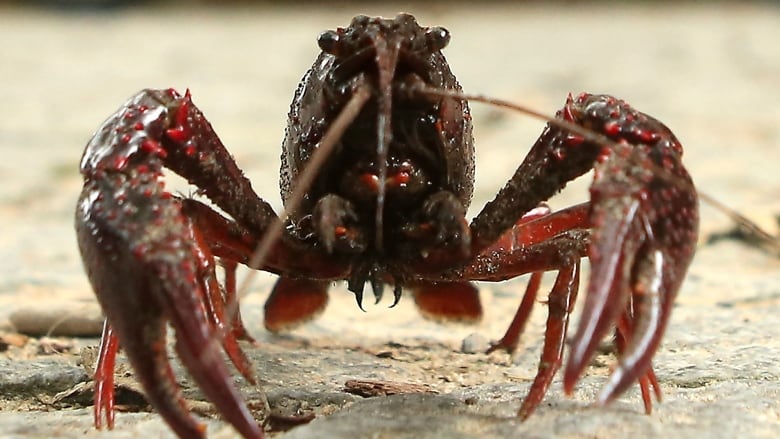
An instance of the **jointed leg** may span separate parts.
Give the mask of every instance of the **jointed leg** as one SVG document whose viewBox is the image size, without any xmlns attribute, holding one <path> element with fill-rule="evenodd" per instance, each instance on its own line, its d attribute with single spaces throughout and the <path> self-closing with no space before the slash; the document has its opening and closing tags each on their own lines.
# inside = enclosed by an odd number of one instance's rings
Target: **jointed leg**
<svg viewBox="0 0 780 439">
<path fill-rule="evenodd" d="M 649 415 L 652 411 L 652 396 L 654 396 L 659 403 L 662 399 L 662 395 L 659 384 L 651 365 L 644 374 L 639 377 L 639 384 L 645 411 Z M 621 317 L 615 330 L 615 340 L 618 353 L 623 356 L 629 341 L 630 334 L 632 333 L 631 322 L 631 318 L 627 311 Z M 653 394 L 651 397 L 651 387 Z"/>
<path fill-rule="evenodd" d="M 255 343 L 254 339 L 246 329 L 243 323 L 238 303 L 236 275 L 237 263 L 229 259 L 221 259 L 219 264 L 223 266 L 224 276 L 225 304 L 235 307 L 234 315 L 232 325 L 232 332 L 236 339 L 247 341 L 251 343 Z"/>
<path fill-rule="evenodd" d="M 114 407 L 115 403 L 114 384 L 115 359 L 119 348 L 119 340 L 113 332 L 113 329 L 106 319 L 104 323 L 94 377 L 95 386 L 94 393 L 94 424 L 97 429 L 101 429 L 103 424 L 103 413 L 105 413 L 106 422 L 108 429 L 113 429 L 115 417 Z"/>
<path fill-rule="evenodd" d="M 536 272 L 531 275 L 529 280 L 522 300 L 513 318 L 504 335 L 499 341 L 492 343 L 486 353 L 490 353 L 497 350 L 503 350 L 512 356 L 518 347 L 520 337 L 532 312 L 533 307 L 536 303 L 536 299 L 543 275 L 543 272 Z"/>
<path fill-rule="evenodd" d="M 518 417 L 524 420 L 530 416 L 542 400 L 548 389 L 555 374 L 562 364 L 563 352 L 568 327 L 569 319 L 575 303 L 579 286 L 579 260 L 563 268 L 559 271 L 556 281 L 548 297 L 548 316 L 543 349 L 537 374 L 531 387 L 518 412 Z"/>
</svg>

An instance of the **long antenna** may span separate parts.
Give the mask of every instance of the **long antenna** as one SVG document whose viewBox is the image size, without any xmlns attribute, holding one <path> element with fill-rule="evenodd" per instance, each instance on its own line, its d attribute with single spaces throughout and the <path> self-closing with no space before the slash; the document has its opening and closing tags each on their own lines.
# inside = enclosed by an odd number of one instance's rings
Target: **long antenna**
<svg viewBox="0 0 780 439">
<path fill-rule="evenodd" d="M 395 73 L 400 47 L 400 42 L 396 42 L 395 46 L 389 47 L 386 39 L 378 33 L 373 42 L 376 51 L 375 58 L 378 74 L 377 141 L 378 182 L 375 217 L 375 229 L 374 246 L 378 253 L 383 253 L 384 205 L 386 193 L 387 165 L 389 145 L 392 139 L 392 83 Z"/>
<path fill-rule="evenodd" d="M 331 154 L 346 130 L 360 112 L 371 95 L 371 88 L 362 76 L 353 88 L 353 95 L 334 120 L 319 142 L 302 172 L 298 176 L 295 187 L 278 217 L 269 225 L 246 265 L 250 267 L 260 267 L 274 244 L 283 234 L 286 220 L 290 213 L 298 208 L 324 163 Z M 256 270 L 249 270 L 237 288 L 235 297 L 225 305 L 225 322 L 232 322 L 237 314 L 238 310 L 239 299 L 246 295 L 256 274 Z M 232 324 L 228 323 L 217 335 L 214 340 L 222 340 Z"/>
<path fill-rule="evenodd" d="M 416 83 L 411 86 L 411 92 L 418 91 L 424 94 L 460 99 L 475 102 L 479 102 L 513 110 L 546 122 L 576 134 L 591 142 L 609 146 L 616 146 L 615 142 L 606 136 L 570 122 L 563 120 L 525 106 L 508 101 L 477 94 L 468 94 L 452 90 L 441 89 L 430 87 L 421 83 Z M 717 200 L 708 194 L 697 191 L 699 198 L 723 213 L 727 216 L 765 248 L 780 255 L 780 237 L 774 236 L 762 229 L 755 223 Z M 660 166 L 654 165 L 652 170 L 666 180 L 686 188 L 695 189 L 692 183 L 671 173 Z"/>
</svg>

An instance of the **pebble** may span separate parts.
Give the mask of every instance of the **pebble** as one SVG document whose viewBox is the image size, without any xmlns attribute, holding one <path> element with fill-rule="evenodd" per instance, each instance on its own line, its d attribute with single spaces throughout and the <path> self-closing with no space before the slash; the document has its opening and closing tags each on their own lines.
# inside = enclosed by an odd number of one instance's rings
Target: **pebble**
<svg viewBox="0 0 780 439">
<path fill-rule="evenodd" d="M 57 302 L 49 304 L 20 307 L 9 316 L 12 327 L 19 333 L 34 336 L 65 336 L 96 337 L 101 334 L 104 319 L 97 303 L 84 303 Z"/>
<path fill-rule="evenodd" d="M 28 341 L 28 337 L 22 334 L 14 333 L 0 333 L 0 352 L 6 351 L 10 346 L 16 347 L 20 347 L 25 345 Z"/>
<path fill-rule="evenodd" d="M 480 334 L 476 333 L 472 333 L 463 339 L 461 346 L 461 352 L 468 354 L 472 354 L 483 353 L 487 351 L 490 347 L 490 343 L 488 339 L 484 336 Z"/>
</svg>

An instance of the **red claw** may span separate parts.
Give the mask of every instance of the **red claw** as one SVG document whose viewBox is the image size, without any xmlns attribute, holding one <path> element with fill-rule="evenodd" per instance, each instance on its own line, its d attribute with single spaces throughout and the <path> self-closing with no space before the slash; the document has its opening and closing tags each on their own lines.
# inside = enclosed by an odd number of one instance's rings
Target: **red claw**
<svg viewBox="0 0 780 439">
<path fill-rule="evenodd" d="M 599 133 L 611 139 L 613 143 L 604 145 L 551 124 L 537 142 L 513 178 L 477 217 L 471 227 L 480 254 L 462 273 L 470 279 L 496 281 L 531 272 L 535 273 L 505 337 L 493 347 L 514 350 L 538 289 L 538 273 L 549 270 L 558 270 L 558 278 L 548 298 L 549 316 L 540 366 L 533 384 L 518 413 L 521 418 L 529 416 L 541 401 L 555 373 L 563 363 L 563 341 L 576 292 L 576 259 L 588 255 L 591 263 L 591 277 L 588 284 L 583 312 L 569 351 L 563 377 L 564 391 L 570 394 L 602 341 L 615 328 L 618 364 L 599 396 L 598 403 L 605 405 L 638 381 L 647 413 L 652 409 L 651 388 L 660 401 L 660 392 L 651 363 L 668 323 L 672 305 L 694 253 L 698 230 L 698 209 L 696 192 L 681 162 L 682 148 L 672 133 L 662 124 L 612 97 L 582 94 L 573 102 L 570 97 L 558 118 L 587 127 L 601 127 Z M 506 230 L 512 204 L 503 205 L 498 201 L 524 199 L 531 193 L 542 199 L 552 194 L 549 188 L 562 187 L 565 182 L 587 171 L 592 166 L 595 170 L 590 203 L 547 214 L 529 221 L 520 221 L 496 239 L 490 235 L 495 230 Z M 508 219 L 499 228 L 484 221 L 490 221 Z M 590 230 L 589 240 L 576 234 Z M 482 243 L 493 240 L 493 244 L 481 248 Z"/>
<path fill-rule="evenodd" d="M 184 401 L 168 361 L 166 337 L 166 321 L 177 334 L 175 348 L 183 364 L 201 389 L 223 415 L 246 438 L 260 438 L 263 432 L 245 406 L 221 357 L 219 333 L 225 333 L 221 343 L 236 367 L 252 382 L 253 378 L 248 361 L 237 344 L 233 332 L 225 331 L 224 298 L 216 279 L 214 254 L 190 218 L 183 213 L 181 201 L 167 193 L 159 182 L 163 161 L 171 155 L 162 136 L 168 106 L 175 107 L 178 101 L 169 94 L 146 91 L 133 98 L 120 112 L 123 116 L 110 118 L 88 147 L 81 167 L 86 181 L 77 211 L 76 225 L 79 245 L 90 280 L 107 318 L 96 372 L 95 425 L 101 427 L 104 412 L 109 428 L 113 427 L 113 366 L 119 340 L 149 400 L 180 437 L 205 437 L 205 427 L 193 419 Z M 140 132 L 125 145 L 111 150 L 108 145 L 122 145 L 114 139 L 123 136 L 129 129 Z M 123 167 L 114 167 L 117 160 L 124 161 Z M 133 111 L 142 107 L 147 111 Z"/>
<path fill-rule="evenodd" d="M 660 343 L 670 317 L 672 305 L 694 252 L 698 224 L 697 199 L 689 178 L 681 164 L 679 143 L 663 125 L 643 114 L 632 111 L 618 102 L 618 110 L 611 110 L 611 116 L 619 115 L 605 124 L 605 134 L 624 133 L 630 142 L 621 142 L 603 151 L 604 159 L 597 163 L 594 183 L 591 188 L 592 197 L 590 219 L 593 229 L 589 252 L 591 275 L 580 325 L 574 337 L 564 375 L 564 390 L 571 393 L 577 380 L 595 352 L 597 346 L 612 328 L 617 326 L 619 345 L 619 363 L 599 396 L 599 404 L 607 404 L 638 380 L 645 395 L 650 384 L 657 389 L 651 367 L 651 360 Z M 673 174 L 681 181 L 668 181 L 656 169 Z M 649 396 L 644 396 L 646 407 L 650 411 Z M 622 127 L 617 131 L 613 127 L 618 124 Z"/>
</svg>

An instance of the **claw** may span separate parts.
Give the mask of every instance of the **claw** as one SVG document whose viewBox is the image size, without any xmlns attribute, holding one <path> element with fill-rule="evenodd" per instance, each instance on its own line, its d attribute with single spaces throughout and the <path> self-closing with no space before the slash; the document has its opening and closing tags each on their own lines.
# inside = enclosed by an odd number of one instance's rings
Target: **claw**
<svg viewBox="0 0 780 439">
<path fill-rule="evenodd" d="M 611 96 L 582 93 L 575 99 L 569 98 L 557 116 L 560 120 L 579 125 L 578 129 L 557 124 L 549 124 L 511 179 L 474 219 L 471 225 L 473 251 L 478 255 L 461 273 L 470 280 L 499 281 L 530 272 L 558 270 L 560 282 L 575 278 L 564 271 L 572 267 L 570 257 L 590 256 L 591 272 L 582 316 L 570 349 L 564 372 L 564 389 L 569 395 L 601 342 L 615 326 L 618 364 L 598 400 L 605 405 L 638 380 L 647 413 L 651 410 L 651 387 L 659 400 L 660 393 L 651 362 L 669 320 L 671 307 L 694 254 L 698 231 L 698 204 L 696 191 L 681 159 L 682 145 L 666 126 Z M 595 171 L 589 203 L 512 225 L 510 221 L 591 168 Z M 550 364 L 555 364 L 558 334 L 566 322 L 559 317 L 547 330 L 542 363 L 532 390 L 518 415 L 524 418 L 537 406 L 549 382 Z M 531 307 L 524 302 L 533 297 L 527 293 L 514 319 L 523 322 Z M 522 327 L 513 321 L 504 339 L 514 340 Z M 551 295 L 550 312 L 567 312 L 560 304 L 553 308 Z M 562 286 L 554 296 L 564 297 Z M 503 340 L 498 348 L 512 345 Z"/>
<path fill-rule="evenodd" d="M 92 222 L 83 224 L 86 228 L 79 228 L 80 246 L 85 259 L 90 279 L 111 325 L 119 338 L 123 340 L 123 347 L 149 400 L 177 433 L 183 437 L 203 437 L 203 427 L 190 416 L 172 373 L 166 354 L 164 310 L 159 302 L 158 289 L 146 271 L 143 263 L 136 258 L 133 252 L 125 250 L 121 243 L 122 237 L 107 223 L 99 220 L 101 210 L 98 204 L 98 208 L 79 212 L 91 216 Z M 101 359 L 100 363 L 106 364 L 100 376 L 106 385 L 110 382 L 106 363 Z M 111 407 L 111 402 L 107 401 L 105 407 Z M 112 363 L 113 355 L 106 362 Z M 108 415 L 109 427 L 112 415 Z M 111 338 L 107 331 L 105 339 Z M 118 277 L 115 272 L 124 274 Z"/>
<path fill-rule="evenodd" d="M 649 385 L 653 386 L 659 394 L 651 367 L 651 360 L 660 343 L 671 313 L 671 307 L 693 255 L 698 231 L 697 197 L 689 178 L 680 161 L 681 147 L 672 134 L 658 122 L 646 115 L 635 113 L 645 126 L 624 125 L 619 131 L 633 143 L 622 141 L 611 148 L 604 148 L 595 168 L 590 219 L 593 230 L 589 253 L 592 269 L 583 315 L 571 348 L 564 375 L 564 391 L 571 393 L 577 380 L 592 357 L 598 344 L 614 326 L 618 327 L 620 342 L 618 364 L 599 396 L 598 404 L 607 404 L 638 380 L 643 390 L 646 410 L 650 410 Z M 678 179 L 674 181 L 657 174 L 659 168 Z M 658 130 L 648 137 L 646 125 Z"/>
<path fill-rule="evenodd" d="M 87 273 L 108 321 L 121 342 L 128 358 L 150 402 L 180 437 L 204 437 L 205 427 L 193 419 L 185 403 L 167 357 L 166 321 L 170 322 L 177 335 L 176 349 L 184 365 L 219 412 L 246 438 L 262 437 L 262 431 L 250 414 L 237 391 L 219 352 L 216 325 L 208 319 L 206 312 L 207 293 L 199 275 L 204 267 L 203 257 L 211 257 L 207 248 L 199 248 L 196 240 L 191 237 L 192 225 L 181 212 L 180 203 L 165 193 L 157 181 L 157 176 L 143 168 L 108 174 L 87 182 L 77 210 L 77 234 Z M 100 371 L 105 382 L 112 358 L 110 352 Z M 204 264 L 213 271 L 215 264 L 212 258 Z M 111 402 L 107 401 L 98 410 L 111 408 Z"/>
<path fill-rule="evenodd" d="M 634 311 L 634 319 L 628 344 L 624 351 L 620 355 L 619 365 L 612 374 L 599 396 L 598 403 L 606 404 L 619 394 L 623 392 L 633 383 L 637 376 L 643 375 L 650 365 L 652 357 L 659 343 L 669 317 L 663 302 L 668 296 L 667 292 L 661 291 L 663 274 L 663 254 L 659 251 L 652 251 L 640 264 L 632 298 L 632 307 Z"/>
<path fill-rule="evenodd" d="M 638 238 L 632 233 L 631 225 L 637 213 L 638 203 L 630 203 L 625 210 L 611 210 L 619 214 L 623 213 L 624 218 L 614 218 L 601 226 L 595 225 L 594 241 L 590 248 L 592 270 L 586 298 L 579 326 L 569 353 L 569 357 L 564 376 L 564 389 L 567 394 L 571 394 L 577 380 L 595 351 L 597 346 L 611 328 L 629 296 L 626 293 L 628 277 L 630 273 L 632 258 L 632 247 Z"/>
<path fill-rule="evenodd" d="M 651 364 L 645 374 L 639 377 L 639 383 L 646 414 L 652 414 L 652 404 L 651 387 L 656 400 L 660 402 L 662 398 L 661 390 Z M 615 341 L 618 353 L 621 358 L 626 350 L 628 339 L 631 333 L 631 316 L 629 312 L 625 312 L 618 321 L 615 333 Z M 605 404 L 609 401 L 601 403 L 601 405 Z"/>
<path fill-rule="evenodd" d="M 199 270 L 191 271 L 185 268 L 186 262 L 167 264 L 154 261 L 159 268 L 153 277 L 161 281 L 158 294 L 172 326 L 177 334 L 175 348 L 183 364 L 208 399 L 212 401 L 220 413 L 246 437 L 261 437 L 262 433 L 235 387 L 221 355 L 219 344 L 214 341 L 219 339 L 215 325 L 209 322 L 209 315 L 214 315 L 206 312 L 206 292 L 197 286 L 197 279 L 204 278 L 215 279 L 213 271 L 214 264 L 211 260 L 212 275 L 201 276 Z M 228 331 L 224 336 L 223 345 L 229 356 L 239 370 L 251 382 L 255 381 L 250 371 L 248 361 L 232 336 L 232 332 Z M 221 303 L 216 314 L 218 321 L 224 319 Z M 191 292 L 202 292 L 199 297 Z M 220 324 L 218 328 L 224 330 L 224 324 Z M 198 238 L 189 242 L 199 242 Z M 203 251 L 203 247 L 195 250 Z M 193 289 L 193 279 L 196 283 Z"/>
</svg>

